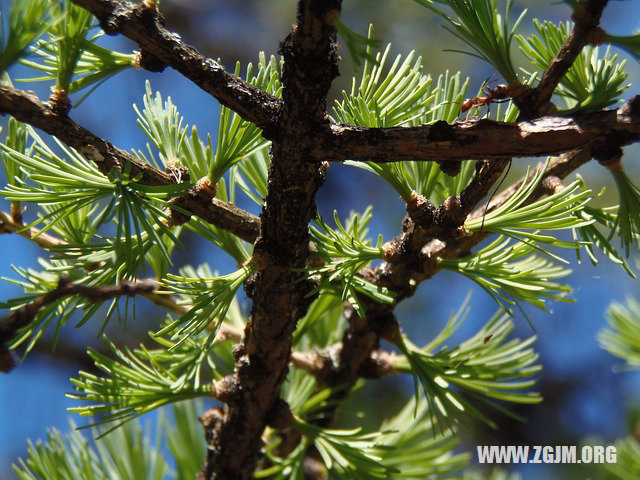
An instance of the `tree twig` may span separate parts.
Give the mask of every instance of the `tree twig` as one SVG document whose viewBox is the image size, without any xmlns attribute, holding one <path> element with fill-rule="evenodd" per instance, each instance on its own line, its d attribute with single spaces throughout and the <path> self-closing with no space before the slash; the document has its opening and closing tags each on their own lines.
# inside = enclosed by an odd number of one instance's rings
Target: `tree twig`
<svg viewBox="0 0 640 480">
<path fill-rule="evenodd" d="M 165 29 L 163 25 L 164 20 L 157 10 L 157 2 L 144 2 L 136 4 L 121 0 L 73 0 L 73 2 L 89 11 L 98 18 L 101 28 L 109 35 L 121 34 L 136 42 L 141 48 L 139 65 L 143 68 L 153 71 L 162 71 L 166 65 L 172 67 L 229 108 L 240 114 L 243 118 L 256 124 L 269 136 L 269 132 L 274 133 L 281 106 L 281 101 L 228 72 L 214 60 L 205 57 L 193 47 L 184 43 L 178 35 Z"/>
<path fill-rule="evenodd" d="M 25 238 L 35 243 L 42 248 L 46 249 L 57 246 L 64 245 L 64 241 L 46 232 L 42 232 L 36 228 L 31 228 L 24 230 L 25 226 L 23 223 L 14 221 L 9 213 L 0 210 L 0 234 L 12 233 L 16 233 Z"/>
<path fill-rule="evenodd" d="M 159 170 L 104 140 L 78 124 L 65 115 L 58 114 L 47 104 L 42 102 L 32 93 L 21 91 L 6 85 L 0 85 L 0 113 L 10 114 L 18 120 L 40 129 L 54 136 L 96 164 L 99 170 L 105 175 L 114 169 L 123 170 L 128 169 L 132 177 L 139 178 L 138 182 L 145 185 L 171 185 L 177 183 L 172 175 Z M 259 234 L 260 222 L 257 217 L 233 205 L 215 198 L 215 190 L 205 181 L 201 181 L 181 196 L 172 200 L 171 204 L 195 215 L 212 224 L 229 231 L 252 244 Z"/>
<path fill-rule="evenodd" d="M 110 299 L 121 296 L 133 296 L 155 291 L 157 284 L 154 280 L 131 282 L 123 282 L 117 285 L 99 286 L 86 286 L 73 283 L 66 277 L 62 277 L 59 281 L 57 287 L 53 290 L 37 297 L 29 303 L 12 311 L 0 320 L 0 345 L 14 337 L 18 330 L 32 322 L 41 308 L 65 296 L 78 295 L 96 302 Z"/>
<path fill-rule="evenodd" d="M 600 143 L 616 138 L 622 146 L 640 141 L 640 97 L 634 97 L 617 110 L 610 110 L 570 117 L 542 117 L 534 120 L 515 123 L 498 122 L 485 119 L 452 123 L 439 122 L 429 125 L 414 127 L 371 128 L 342 125 L 333 125 L 322 135 L 317 136 L 316 148 L 311 153 L 318 160 L 338 161 L 349 160 L 380 163 L 411 160 L 418 161 L 457 162 L 470 159 L 481 160 L 554 155 Z"/>
<path fill-rule="evenodd" d="M 520 111 L 519 119 L 528 119 L 535 118 L 544 104 L 549 101 L 562 78 L 571 67 L 583 48 L 592 42 L 592 35 L 597 31 L 602 13 L 609 0 L 582 0 L 579 4 L 572 17 L 575 22 L 575 26 L 543 74 L 540 82 L 536 87 L 527 91 L 521 96 L 515 99 Z"/>
</svg>

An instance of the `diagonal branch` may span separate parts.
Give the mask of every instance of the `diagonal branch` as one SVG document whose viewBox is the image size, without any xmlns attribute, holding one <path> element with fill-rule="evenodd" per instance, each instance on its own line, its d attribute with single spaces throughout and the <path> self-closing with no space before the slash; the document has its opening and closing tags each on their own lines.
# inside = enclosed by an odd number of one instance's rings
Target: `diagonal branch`
<svg viewBox="0 0 640 480">
<path fill-rule="evenodd" d="M 136 4 L 121 0 L 73 0 L 73 2 L 89 11 L 97 17 L 103 30 L 109 35 L 122 34 L 134 41 L 141 47 L 140 66 L 151 71 L 161 71 L 166 66 L 172 67 L 229 108 L 235 111 L 245 119 L 254 123 L 264 130 L 267 137 L 274 132 L 281 105 L 281 101 L 231 74 L 216 62 L 203 56 L 193 47 L 184 43 L 177 34 L 167 31 L 163 25 L 163 19 L 157 9 L 158 2 L 146 1 Z"/>
<path fill-rule="evenodd" d="M 78 295 L 97 302 L 111 299 L 120 296 L 132 296 L 155 291 L 157 284 L 154 280 L 131 282 L 123 282 L 117 285 L 103 286 L 86 286 L 72 283 L 68 278 L 64 277 L 59 280 L 58 286 L 54 290 L 39 296 L 31 302 L 12 311 L 0 320 L 0 345 L 13 338 L 18 330 L 32 322 L 41 308 L 65 296 Z"/>
<path fill-rule="evenodd" d="M 640 141 L 640 96 L 631 98 L 624 106 L 617 109 L 570 117 L 541 117 L 530 122 L 508 123 L 485 120 L 457 122 L 450 125 L 445 122 L 416 127 L 368 128 L 343 125 L 333 125 L 320 136 L 312 153 L 315 159 L 334 161 L 351 160 L 381 163 L 397 161 L 429 161 L 448 162 L 472 159 L 477 160 L 554 155 L 596 144 L 608 142 L 615 138 L 619 147 Z"/>
<path fill-rule="evenodd" d="M 410 297 L 416 290 L 420 282 L 427 280 L 438 272 L 436 258 L 455 258 L 467 254 L 469 250 L 486 238 L 487 233 L 477 232 L 469 237 L 449 238 L 447 242 L 433 238 L 433 229 L 430 236 L 421 236 L 419 231 L 425 228 L 416 225 L 409 215 L 405 221 L 405 231 L 399 236 L 387 243 L 391 247 L 387 252 L 388 260 L 379 266 L 375 271 L 362 273 L 368 280 L 377 285 L 384 286 L 398 293 L 398 301 Z M 331 385 L 352 384 L 361 376 L 385 375 L 388 370 L 388 363 L 382 362 L 379 366 L 375 360 L 379 346 L 379 338 L 383 337 L 388 326 L 394 324 L 393 306 L 376 303 L 365 299 L 366 320 L 361 318 L 353 311 L 347 311 L 349 325 L 340 343 L 332 355 L 337 361 L 325 358 L 319 379 Z M 559 182 L 592 158 L 586 150 L 579 150 L 556 157 L 552 160 L 542 178 L 540 187 L 536 189 L 526 202 L 531 203 L 550 192 L 544 187 L 548 178 Z M 523 177 L 505 190 L 490 202 L 488 207 L 482 206 L 470 213 L 471 218 L 479 217 L 505 203 L 527 178 Z M 484 195 L 478 190 L 467 196 L 467 203 L 462 202 L 465 210 L 471 205 L 478 203 Z M 529 175 L 534 175 L 536 170 L 544 167 L 541 162 Z M 491 175 L 478 172 L 476 178 Z M 423 243 L 416 243 L 416 237 L 421 238 Z"/>
<path fill-rule="evenodd" d="M 560 81 L 571 67 L 583 48 L 592 42 L 592 37 L 597 31 L 603 11 L 609 0 L 582 0 L 575 10 L 572 17 L 575 22 L 575 27 L 545 71 L 538 85 L 534 88 L 529 90 L 515 100 L 521 112 L 518 119 L 528 119 L 536 117 L 544 104 L 549 102 Z"/>
<path fill-rule="evenodd" d="M 42 102 L 32 93 L 21 91 L 5 85 L 0 85 L 0 113 L 10 114 L 18 120 L 51 134 L 95 163 L 100 171 L 106 175 L 113 169 L 124 170 L 128 168 L 133 178 L 139 177 L 138 182 L 145 185 L 171 185 L 177 183 L 172 175 L 159 170 L 111 144 L 76 123 L 65 115 L 58 114 L 47 104 Z M 260 222 L 257 217 L 233 205 L 215 198 L 215 190 L 205 181 L 200 181 L 191 189 L 171 202 L 173 206 L 196 215 L 208 222 L 230 232 L 251 243 L 257 238 L 260 228 Z"/>
<path fill-rule="evenodd" d="M 31 228 L 24 230 L 25 225 L 12 219 L 10 214 L 0 210 L 0 234 L 12 233 L 16 233 L 25 238 L 32 241 L 42 248 L 46 249 L 64 244 L 63 240 L 45 232 L 40 232 L 40 230 L 36 228 Z"/>
</svg>

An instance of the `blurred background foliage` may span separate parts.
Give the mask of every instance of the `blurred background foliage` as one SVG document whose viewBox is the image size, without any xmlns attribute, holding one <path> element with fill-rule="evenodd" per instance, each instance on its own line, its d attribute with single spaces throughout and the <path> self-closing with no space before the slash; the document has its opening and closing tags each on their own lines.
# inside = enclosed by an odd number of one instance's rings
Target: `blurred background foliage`
<svg viewBox="0 0 640 480">
<path fill-rule="evenodd" d="M 535 445 L 579 445 L 587 437 L 591 444 L 607 444 L 630 433 L 640 437 L 640 372 L 613 372 L 620 361 L 598 347 L 596 335 L 605 324 L 605 313 L 611 301 L 640 296 L 640 285 L 612 263 L 602 262 L 596 270 L 588 261 L 574 267 L 570 279 L 576 304 L 552 303 L 553 314 L 530 313 L 539 338 L 536 344 L 544 369 L 540 376 L 539 390 L 545 399 L 542 404 L 514 408 L 515 412 L 529 419 L 524 423 L 498 416 L 498 431 L 477 423 L 462 430 L 463 447 L 474 452 L 476 444 Z M 48 426 L 68 431 L 66 408 L 74 403 L 63 395 L 71 389 L 69 378 L 80 369 L 94 368 L 84 350 L 87 343 L 99 350 L 105 346 L 94 336 L 100 325 L 97 317 L 95 328 L 65 329 L 54 354 L 50 340 L 42 339 L 31 356 L 11 374 L 0 378 L 0 478 L 11 478 L 10 464 L 26 453 L 25 438 L 45 438 Z M 294 20 L 295 0 L 162 0 L 161 9 L 169 27 L 208 56 L 219 58 L 232 71 L 236 61 L 255 63 L 261 49 L 268 55 L 277 53 L 279 42 L 287 35 Z M 170 96 L 189 123 L 215 138 L 219 107 L 212 99 L 170 69 L 159 75 L 130 69 L 109 80 L 71 114 L 76 121 L 125 149 L 142 149 L 147 139 L 135 125 L 133 103 L 140 104 L 145 91 L 145 78 L 165 96 Z M 443 51 L 462 47 L 461 42 L 442 28 L 443 21 L 409 0 L 344 0 L 343 20 L 349 27 L 365 36 L 369 23 L 375 24 L 375 35 L 383 44 L 392 43 L 391 55 L 413 51 L 422 56 L 425 72 L 434 76 L 460 70 L 470 77 L 470 92 L 475 92 L 494 71 L 469 56 Z M 482 290 L 458 275 L 444 271 L 422 286 L 416 296 L 396 308 L 404 330 L 420 345 L 429 341 L 444 327 L 451 311 L 461 304 L 469 291 L 473 292 L 469 319 L 455 335 L 459 341 L 478 329 L 493 313 L 496 305 Z M 318 198 L 320 214 L 329 219 L 335 208 L 344 219 L 351 210 L 362 211 L 372 203 L 375 215 L 368 228 L 374 238 L 381 233 L 386 241 L 399 232 L 405 205 L 396 192 L 381 179 L 362 170 L 334 164 Z M 398 411 L 411 393 L 411 379 L 388 378 L 370 384 L 354 393 L 340 413 L 342 425 L 379 427 L 382 412 Z M 106 331 L 117 345 L 137 345 L 163 313 L 140 300 L 136 324 L 112 322 Z M 185 248 L 176 250 L 175 267 L 206 261 L 220 271 L 233 269 L 233 261 L 187 232 L 182 238 Z M 514 465 L 512 470 L 526 478 L 610 478 L 603 468 L 580 465 Z M 567 21 L 571 11 L 566 4 L 553 0 L 516 1 L 512 12 L 515 20 L 524 7 L 529 10 L 519 33 L 530 35 L 534 32 L 532 19 Z M 640 27 L 640 4 L 632 1 L 611 1 L 602 23 L 609 33 L 630 35 Z M 8 264 L 35 265 L 38 247 L 17 236 L 2 236 L 1 276 L 13 276 Z M 607 186 L 609 192 L 601 200 L 608 204 L 615 202 L 615 189 L 606 170 L 592 163 L 579 171 L 591 187 Z M 332 96 L 337 99 L 341 89 L 349 89 L 355 66 L 343 47 L 340 78 L 333 85 Z M 104 45 L 127 54 L 134 48 L 127 39 L 105 38 Z M 627 168 L 632 178 L 638 178 L 637 146 L 626 151 Z M 627 63 L 633 85 L 628 94 L 639 93 L 640 72 L 636 61 Z M 527 338 L 532 331 L 523 317 L 516 316 L 516 335 Z M 527 160 L 517 159 L 505 184 L 523 174 Z M 18 295 L 19 289 L 3 282 L 0 286 L 0 298 L 5 299 Z M 10 70 L 12 78 L 28 78 L 29 71 L 19 64 Z M 46 86 L 29 84 L 44 99 L 49 93 Z M 514 48 L 515 66 L 527 65 L 521 54 Z M 248 200 L 240 206 L 258 214 L 258 207 Z M 11 2 L 0 0 L 3 12 Z"/>
</svg>

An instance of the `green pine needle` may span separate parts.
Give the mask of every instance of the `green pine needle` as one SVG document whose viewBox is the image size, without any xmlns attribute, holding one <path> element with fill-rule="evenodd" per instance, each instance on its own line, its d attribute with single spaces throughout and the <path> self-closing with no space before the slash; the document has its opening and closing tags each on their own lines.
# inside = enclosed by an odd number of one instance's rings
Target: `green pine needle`
<svg viewBox="0 0 640 480">
<path fill-rule="evenodd" d="M 245 120 L 239 115 L 225 106 L 221 106 L 216 153 L 209 171 L 209 177 L 215 185 L 225 172 L 245 158 L 267 148 L 269 143 L 262 135 L 261 129 L 254 124 Z M 265 53 L 261 51 L 255 74 L 253 64 L 248 64 L 245 77 L 248 83 L 257 87 L 277 97 L 281 96 L 280 71 L 280 62 L 272 55 L 267 63 Z M 235 75 L 240 76 L 241 65 L 238 61 L 235 71 Z"/>
<path fill-rule="evenodd" d="M 337 291 L 342 301 L 349 301 L 364 319 L 364 308 L 358 298 L 359 293 L 380 302 L 385 303 L 393 303 L 393 297 L 390 291 L 384 288 L 375 286 L 359 276 L 358 272 L 369 265 L 373 260 L 382 259 L 384 254 L 382 248 L 383 241 L 380 235 L 375 247 L 371 246 L 371 241 L 366 238 L 368 232 L 367 225 L 372 216 L 372 208 L 368 207 L 361 216 L 353 211 L 343 226 L 338 217 L 337 211 L 334 211 L 334 219 L 337 228 L 334 229 L 325 224 L 321 217 L 314 220 L 319 228 L 311 226 L 310 231 L 311 239 L 318 249 L 312 254 L 322 262 L 321 266 L 306 269 L 310 275 L 319 277 L 319 284 L 311 294 L 321 290 Z"/>
<path fill-rule="evenodd" d="M 616 302 L 612 303 L 609 307 L 606 314 L 607 320 L 609 327 L 600 331 L 598 335 L 598 340 L 601 347 L 617 357 L 624 359 L 627 363 L 627 367 L 631 369 L 640 369 L 640 304 L 635 300 L 630 298 L 627 302 L 626 306 Z"/>
<path fill-rule="evenodd" d="M 623 480 L 636 480 L 640 474 L 640 441 L 631 435 L 616 442 L 616 462 L 606 464 L 605 468 L 614 475 L 616 479 Z"/>
<path fill-rule="evenodd" d="M 640 244 L 640 191 L 625 172 L 619 164 L 618 166 L 609 169 L 615 181 L 618 190 L 619 198 L 619 205 L 616 219 L 610 234 L 609 240 L 617 233 L 619 237 L 626 256 L 628 259 L 632 245 L 637 246 Z"/>
<path fill-rule="evenodd" d="M 182 268 L 179 275 L 173 275 L 169 274 L 163 285 L 170 291 L 181 296 L 191 308 L 187 313 L 170 322 L 154 335 L 160 336 L 172 333 L 172 339 L 176 342 L 173 348 L 177 348 L 183 343 L 193 336 L 208 330 L 204 344 L 204 348 L 209 348 L 213 343 L 220 327 L 225 318 L 238 290 L 253 271 L 253 264 L 249 264 L 230 274 L 218 277 L 206 276 L 207 269 Z"/>
<path fill-rule="evenodd" d="M 295 417 L 294 424 L 296 429 L 313 443 L 326 467 L 332 474 L 356 479 L 386 479 L 398 470 L 383 464 L 379 451 L 385 448 L 376 443 L 379 435 L 377 432 L 369 434 L 362 434 L 361 429 L 345 430 L 337 430 L 323 429 Z"/>
<path fill-rule="evenodd" d="M 538 355 L 531 347 L 537 338 L 506 340 L 514 328 L 513 321 L 504 314 L 495 314 L 484 327 L 468 340 L 451 349 L 442 344 L 459 328 L 469 312 L 464 305 L 456 315 L 452 315 L 444 330 L 430 343 L 423 348 L 418 348 L 404 337 L 397 345 L 405 356 L 396 365 L 396 370 L 414 375 L 416 399 L 418 403 L 420 385 L 428 403 L 430 414 L 443 432 L 469 415 L 495 427 L 495 423 L 477 406 L 479 402 L 505 413 L 513 415 L 496 401 L 530 404 L 540 402 L 541 398 L 538 393 L 525 391 L 536 383 L 531 377 L 541 370 L 541 366 L 535 365 Z"/>
<path fill-rule="evenodd" d="M 55 80 L 57 90 L 68 94 L 91 86 L 95 87 L 76 103 L 76 107 L 99 85 L 112 76 L 131 66 L 135 56 L 114 52 L 95 43 L 102 33 L 89 38 L 89 32 L 93 28 L 95 19 L 87 10 L 69 1 L 57 0 L 48 3 L 52 18 L 48 23 L 48 38 L 37 42 L 33 49 L 40 61 L 22 60 L 22 63 L 44 73 L 41 77 L 24 79 L 24 81 L 44 81 Z"/>
<path fill-rule="evenodd" d="M 529 243 L 533 246 L 541 243 L 559 247 L 579 249 L 580 243 L 559 240 L 554 236 L 546 234 L 540 234 L 539 231 L 575 229 L 592 224 L 596 220 L 579 215 L 591 198 L 591 191 L 584 188 L 584 182 L 580 178 L 555 193 L 527 205 L 527 200 L 534 192 L 541 182 L 550 160 L 541 167 L 537 169 L 534 175 L 530 177 L 529 167 L 524 177 L 528 179 L 520 187 L 504 204 L 485 215 L 465 222 L 465 228 L 472 232 L 483 231 L 497 233 Z"/>
<path fill-rule="evenodd" d="M 21 58 L 24 54 L 28 46 L 44 33 L 50 20 L 46 18 L 49 5 L 49 0 L 21 0 L 12 3 L 8 17 L 8 22 L 5 22 L 0 13 L 0 75 L 11 65 Z"/>
<path fill-rule="evenodd" d="M 165 405 L 188 399 L 210 396 L 215 393 L 213 383 L 201 383 L 201 369 L 207 360 L 208 352 L 199 341 L 191 340 L 169 352 L 165 349 L 147 350 L 144 346 L 132 351 L 128 349 L 120 350 L 105 337 L 104 340 L 115 359 L 102 354 L 90 348 L 88 354 L 97 366 L 106 376 L 102 377 L 81 370 L 78 377 L 71 379 L 76 393 L 66 394 L 70 398 L 91 404 L 70 408 L 69 411 L 84 416 L 99 416 L 99 420 L 90 426 L 112 423 L 109 432 L 145 413 Z"/>
<path fill-rule="evenodd" d="M 610 55 L 609 48 L 605 51 L 604 55 L 600 55 L 598 48 L 587 46 L 581 52 L 560 82 L 557 92 L 565 101 L 566 107 L 562 114 L 586 113 L 600 110 L 616 103 L 623 92 L 631 86 L 626 81 L 629 75 L 624 70 L 625 60 L 618 62 L 618 55 Z M 548 66 L 565 41 L 573 27 L 571 22 L 557 24 L 547 21 L 543 22 L 533 20 L 538 34 L 526 38 L 522 36 L 517 37 L 520 44 L 520 49 L 534 66 L 540 71 L 544 71 Z"/>
<path fill-rule="evenodd" d="M 466 453 L 457 454 L 453 452 L 458 443 L 455 433 L 450 430 L 437 434 L 429 411 L 428 402 L 422 401 L 416 406 L 414 396 L 397 415 L 382 424 L 380 442 L 389 448 L 380 453 L 384 465 L 398 469 L 393 478 L 401 479 L 424 479 L 444 475 L 464 467 L 468 463 L 470 455 Z"/>
<path fill-rule="evenodd" d="M 469 256 L 456 259 L 440 259 L 438 265 L 442 268 L 458 272 L 470 278 L 480 286 L 509 314 L 513 315 L 513 307 L 527 303 L 548 312 L 547 299 L 569 302 L 573 301 L 564 297 L 573 290 L 568 286 L 552 281 L 569 275 L 571 270 L 555 265 L 546 258 L 539 257 L 534 254 L 539 247 L 526 243 L 513 241 L 501 235 L 489 245 L 478 252 Z"/>
<path fill-rule="evenodd" d="M 604 38 L 605 43 L 611 43 L 624 50 L 628 53 L 638 61 L 640 62 L 640 33 L 628 36 L 622 36 L 612 35 L 607 33 Z"/>
<path fill-rule="evenodd" d="M 526 13 L 526 9 L 521 13 L 512 27 L 509 22 L 509 18 L 513 4 L 512 0 L 507 1 L 504 16 L 499 13 L 496 4 L 496 0 L 448 0 L 444 3 L 452 9 L 458 18 L 447 15 L 433 0 L 413 0 L 418 4 L 423 5 L 449 22 L 450 27 L 444 27 L 461 40 L 473 50 L 471 51 L 448 50 L 468 54 L 481 59 L 492 65 L 509 84 L 517 84 L 518 80 L 511 56 L 511 46 L 516 30 Z"/>
<path fill-rule="evenodd" d="M 375 62 L 375 58 L 371 54 L 371 50 L 376 49 L 380 44 L 380 40 L 367 36 L 362 35 L 349 28 L 340 18 L 335 22 L 335 26 L 339 34 L 343 39 L 351 57 L 355 65 L 360 66 L 365 59 L 369 61 Z"/>
<path fill-rule="evenodd" d="M 75 425 L 71 423 L 71 434 L 64 436 L 56 429 L 52 429 L 47 432 L 47 442 L 27 442 L 27 460 L 21 458 L 13 467 L 14 472 L 20 480 L 59 479 L 81 479 L 102 480 L 138 478 L 136 479 L 162 480 L 170 474 L 171 470 L 162 451 L 161 437 L 158 433 L 152 443 L 150 436 L 143 436 L 139 423 L 133 423 L 117 431 L 98 438 L 93 445 L 75 429 Z"/>
</svg>

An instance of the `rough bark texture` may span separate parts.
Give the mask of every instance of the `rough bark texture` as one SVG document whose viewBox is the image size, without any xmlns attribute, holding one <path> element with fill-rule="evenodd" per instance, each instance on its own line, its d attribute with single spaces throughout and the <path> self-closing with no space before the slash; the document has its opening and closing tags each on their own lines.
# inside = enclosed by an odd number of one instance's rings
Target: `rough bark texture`
<svg viewBox="0 0 640 480">
<path fill-rule="evenodd" d="M 420 161 L 456 162 L 469 159 L 483 160 L 513 157 L 546 156 L 586 147 L 594 143 L 609 142 L 614 136 L 622 146 L 640 140 L 640 98 L 634 97 L 625 106 L 618 109 L 571 117 L 544 117 L 517 123 L 503 123 L 484 119 L 454 123 L 438 122 L 432 125 L 407 128 L 399 127 L 382 129 L 335 125 L 323 135 L 318 137 L 317 145 L 313 152 L 314 158 L 321 159 L 370 161 L 380 163 L 411 160 Z"/>
<path fill-rule="evenodd" d="M 304 267 L 308 254 L 308 225 L 315 213 L 315 195 L 324 178 L 324 165 L 310 158 L 311 137 L 327 120 L 326 115 L 326 96 L 332 80 L 338 73 L 334 22 L 340 11 L 341 1 L 304 0 L 299 3 L 296 26 L 280 48 L 285 62 L 282 76 L 284 109 L 278 124 L 279 140 L 274 141 L 266 202 L 261 216 L 262 230 L 253 252 L 258 271 L 252 282 L 253 307 L 243 343 L 237 352 L 237 370 L 233 380 L 237 390 L 227 401 L 228 407 L 216 429 L 207 464 L 207 479 L 249 479 L 255 467 L 263 430 L 269 419 L 269 413 L 278 397 L 279 389 L 286 375 L 291 349 L 291 336 L 297 321 L 305 312 L 310 300 L 304 298 L 309 289 L 298 281 L 301 273 L 294 271 Z"/>
<path fill-rule="evenodd" d="M 106 175 L 114 169 L 123 171 L 127 168 L 133 178 L 139 178 L 138 182 L 145 185 L 173 185 L 178 183 L 173 176 L 160 170 L 120 149 L 81 126 L 65 115 L 57 113 L 47 104 L 42 102 L 32 93 L 20 91 L 5 85 L 0 85 L 0 114 L 10 114 L 19 121 L 27 123 L 52 135 L 84 156 L 95 163 L 99 170 Z M 260 223 L 257 217 L 233 205 L 215 198 L 215 190 L 204 182 L 199 184 L 171 202 L 174 206 L 192 213 L 212 224 L 230 231 L 247 241 L 252 242 L 257 238 L 260 228 Z"/>
<path fill-rule="evenodd" d="M 573 64 L 585 45 L 592 43 L 592 37 L 598 30 L 600 19 L 609 0 L 582 0 L 572 16 L 575 23 L 575 27 L 566 40 L 544 73 L 538 85 L 516 100 L 520 111 L 519 119 L 526 119 L 535 118 L 549 101 L 562 78 Z"/>
<path fill-rule="evenodd" d="M 281 101 L 227 72 L 214 60 L 205 57 L 193 47 L 184 43 L 178 34 L 166 30 L 163 25 L 164 20 L 158 11 L 155 2 L 144 2 L 136 4 L 121 0 L 72 0 L 76 4 L 85 8 L 97 17 L 103 30 L 110 35 L 123 34 L 138 44 L 141 48 L 139 66 L 151 71 L 162 71 L 165 66 L 170 66 L 192 81 L 202 89 L 216 98 L 224 105 L 234 110 L 244 118 L 255 123 L 267 132 L 273 131 L 280 109 Z"/>
<path fill-rule="evenodd" d="M 400 235 L 385 245 L 385 262 L 377 268 L 360 272 L 367 280 L 396 292 L 398 302 L 414 294 L 418 285 L 438 272 L 437 259 L 462 257 L 487 236 L 481 232 L 469 234 L 461 227 L 468 216 L 477 217 L 504 203 L 525 179 L 515 183 L 484 206 L 479 207 L 512 157 L 561 154 L 552 161 L 540 186 L 529 199 L 530 203 L 560 185 L 563 178 L 592 158 L 592 152 L 618 151 L 624 145 L 640 141 L 640 97 L 635 97 L 619 109 L 571 117 L 539 116 L 554 109 L 548 99 L 585 44 L 593 42 L 606 0 L 583 0 L 574 14 L 575 28 L 535 88 L 525 89 L 515 99 L 524 120 L 512 125 L 486 120 L 436 124 L 410 128 L 372 129 L 330 124 L 325 114 L 327 90 L 338 72 L 334 22 L 340 12 L 341 0 L 299 0 L 296 24 L 280 49 L 285 61 L 282 74 L 283 100 L 279 100 L 237 78 L 165 29 L 155 1 L 134 4 L 120 0 L 71 0 L 92 12 L 108 34 L 122 34 L 139 44 L 138 66 L 155 72 L 171 66 L 228 107 L 262 128 L 265 137 L 273 140 L 267 199 L 260 219 L 214 197 L 214 188 L 204 180 L 171 202 L 177 211 L 186 210 L 255 244 L 253 261 L 258 269 L 245 287 L 253 300 L 252 315 L 242 338 L 238 332 L 220 332 L 238 343 L 236 372 L 219 384 L 226 407 L 210 411 L 205 422 L 209 452 L 201 477 L 209 479 L 247 479 L 253 475 L 265 425 L 282 425 L 283 412 L 289 412 L 278 394 L 290 362 L 317 375 L 320 381 L 330 385 L 352 384 L 359 376 L 380 377 L 392 371 L 393 357 L 379 350 L 379 339 L 396 336 L 399 328 L 392 306 L 363 299 L 367 318 L 363 319 L 347 306 L 349 322 L 341 343 L 332 348 L 327 356 L 291 352 L 292 333 L 311 300 L 304 297 L 311 286 L 299 281 L 309 253 L 308 224 L 315 214 L 315 196 L 324 178 L 327 161 L 355 160 L 381 162 L 413 160 L 438 162 L 447 172 L 455 174 L 460 160 L 479 159 L 473 181 L 457 196 L 450 197 L 438 208 L 417 194 L 409 203 Z M 176 176 L 155 169 L 93 134 L 31 94 L 0 85 L 0 110 L 53 135 L 93 161 L 103 173 L 127 167 L 144 185 L 175 185 Z M 62 295 L 83 295 L 98 300 L 120 295 L 140 295 L 180 315 L 188 308 L 156 293 L 154 285 L 116 285 L 96 292 L 63 281 L 57 289 L 14 312 L 0 322 L 0 340 L 8 339 L 46 303 Z M 21 225 L 16 217 L 0 216 L 0 233 L 17 232 Z M 13 364 L 12 358 L 0 341 L 0 370 Z M 41 235 L 41 247 L 50 248 L 58 239 Z"/>
</svg>

